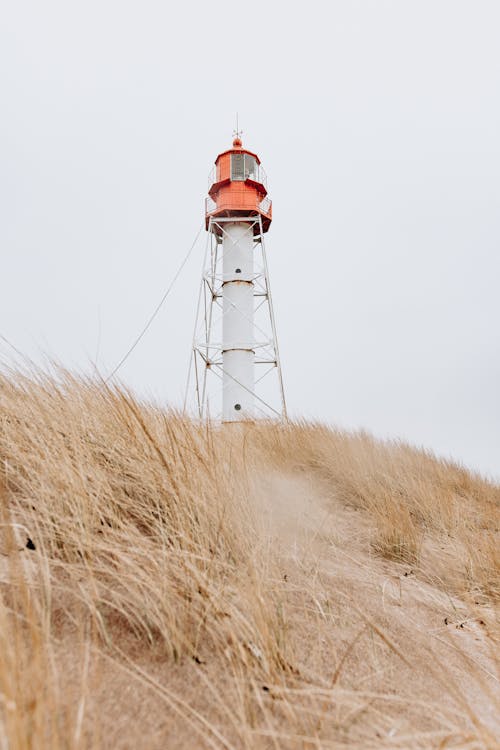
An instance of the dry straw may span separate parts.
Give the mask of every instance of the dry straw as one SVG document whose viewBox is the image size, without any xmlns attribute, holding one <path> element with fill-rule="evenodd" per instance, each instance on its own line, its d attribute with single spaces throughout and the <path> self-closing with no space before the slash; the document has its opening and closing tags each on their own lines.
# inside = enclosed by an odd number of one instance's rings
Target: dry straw
<svg viewBox="0 0 500 750">
<path fill-rule="evenodd" d="M 379 443 L 364 434 L 348 434 L 305 423 L 263 423 L 232 430 L 195 423 L 173 412 L 138 402 L 128 390 L 61 373 L 54 375 L 10 373 L 0 379 L 1 532 L 0 536 L 0 749 L 17 750 L 32 748 L 452 748 L 495 748 L 499 707 L 497 608 L 500 598 L 499 513 L 500 488 L 467 470 L 400 443 Z"/>
</svg>

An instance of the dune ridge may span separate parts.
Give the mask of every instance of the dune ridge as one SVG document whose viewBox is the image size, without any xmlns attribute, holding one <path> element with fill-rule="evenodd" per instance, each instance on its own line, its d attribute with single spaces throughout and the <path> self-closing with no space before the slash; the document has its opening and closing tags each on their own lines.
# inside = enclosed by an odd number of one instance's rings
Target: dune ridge
<svg viewBox="0 0 500 750">
<path fill-rule="evenodd" d="M 172 411 L 138 401 L 128 390 L 61 372 L 54 374 L 11 372 L 0 375 L 0 500 L 0 748 L 35 748 L 498 748 L 500 732 L 499 605 L 500 599 L 499 486 L 458 466 L 400 442 L 380 442 L 363 433 L 349 434 L 308 422 L 262 423 L 232 427 L 199 424 Z"/>
</svg>

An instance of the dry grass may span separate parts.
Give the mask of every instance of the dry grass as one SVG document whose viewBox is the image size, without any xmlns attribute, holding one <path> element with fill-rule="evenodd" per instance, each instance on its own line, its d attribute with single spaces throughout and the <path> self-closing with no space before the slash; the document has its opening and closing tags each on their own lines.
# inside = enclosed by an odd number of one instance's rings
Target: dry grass
<svg viewBox="0 0 500 750">
<path fill-rule="evenodd" d="M 320 425 L 294 424 L 286 428 L 268 427 L 259 434 L 259 443 L 264 456 L 269 457 L 275 465 L 305 472 L 313 471 L 325 478 L 334 493 L 347 504 L 367 511 L 376 522 L 376 532 L 373 539 L 374 548 L 385 557 L 415 564 L 432 555 L 427 554 L 426 541 L 438 542 L 445 551 L 444 560 L 434 559 L 427 566 L 429 575 L 438 568 L 448 589 L 458 593 L 470 592 L 500 602 L 500 538 L 499 533 L 500 487 L 449 461 L 436 459 L 432 454 L 397 441 L 387 442 L 375 441 L 365 433 L 349 434 L 335 431 Z"/>
<path fill-rule="evenodd" d="M 456 466 L 399 443 L 382 444 L 363 434 L 349 435 L 311 424 L 259 424 L 240 429 L 200 426 L 171 412 L 137 402 L 130 393 L 63 374 L 56 377 L 10 373 L 0 378 L 0 500 L 0 749 L 55 748 L 257 748 L 432 747 L 495 748 L 499 699 L 497 608 L 500 600 L 499 513 L 500 488 Z"/>
</svg>

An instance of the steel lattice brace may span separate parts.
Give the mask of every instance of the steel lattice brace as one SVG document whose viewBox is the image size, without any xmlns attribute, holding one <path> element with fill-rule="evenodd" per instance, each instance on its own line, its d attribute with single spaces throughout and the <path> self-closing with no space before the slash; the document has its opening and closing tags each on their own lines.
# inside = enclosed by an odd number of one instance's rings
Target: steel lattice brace
<svg viewBox="0 0 500 750">
<path fill-rule="evenodd" d="M 203 420 L 209 417 L 226 421 L 241 421 L 258 417 L 286 419 L 286 409 L 281 368 L 261 217 L 211 218 L 209 223 L 184 407 L 188 407 L 193 390 L 198 417 Z M 244 262 L 243 248 L 249 247 L 251 242 L 251 266 L 245 277 L 245 268 L 236 268 L 237 277 L 224 272 L 224 262 L 228 267 L 228 252 Z M 245 332 L 246 340 L 237 340 L 240 329 Z M 266 385 L 274 374 L 274 388 Z M 243 410 L 242 415 L 232 412 L 232 407 Z M 232 404 L 236 399 L 243 403 Z M 255 378 L 252 374 L 255 365 Z"/>
</svg>

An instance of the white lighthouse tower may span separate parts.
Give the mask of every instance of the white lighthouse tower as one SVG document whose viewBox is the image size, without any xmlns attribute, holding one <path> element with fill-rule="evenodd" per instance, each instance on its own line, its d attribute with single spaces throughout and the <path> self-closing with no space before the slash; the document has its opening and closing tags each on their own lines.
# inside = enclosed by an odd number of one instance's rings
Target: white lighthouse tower
<svg viewBox="0 0 500 750">
<path fill-rule="evenodd" d="M 219 154 L 209 178 L 209 187 L 205 210 L 207 240 L 186 396 L 194 385 L 198 417 L 220 419 L 224 422 L 239 422 L 260 418 L 286 418 L 286 408 L 264 241 L 272 220 L 272 206 L 267 194 L 266 175 L 256 154 L 243 148 L 240 134 L 236 133 L 231 149 Z"/>
</svg>

